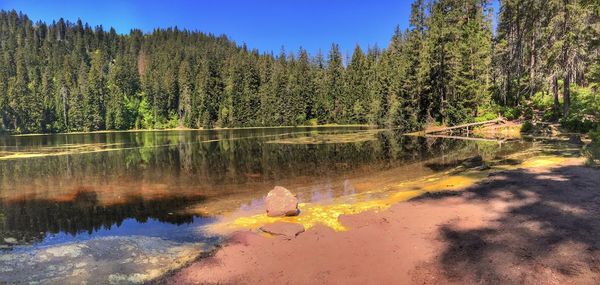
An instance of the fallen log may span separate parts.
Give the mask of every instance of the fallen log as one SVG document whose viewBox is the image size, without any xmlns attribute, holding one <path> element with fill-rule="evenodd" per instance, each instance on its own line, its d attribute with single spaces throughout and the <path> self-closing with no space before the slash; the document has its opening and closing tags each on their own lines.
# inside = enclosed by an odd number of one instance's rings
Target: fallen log
<svg viewBox="0 0 600 285">
<path fill-rule="evenodd" d="M 466 128 L 477 126 L 480 126 L 489 124 L 500 123 L 505 122 L 503 118 L 499 118 L 497 119 L 481 122 L 464 124 L 450 127 L 445 127 L 445 128 L 428 131 L 426 129 L 425 133 L 427 134 L 431 134 L 436 133 L 449 131 L 457 129 Z"/>
<path fill-rule="evenodd" d="M 456 139 L 474 141 L 495 142 L 501 144 L 506 142 L 509 140 L 503 139 L 504 140 L 494 139 L 484 138 L 459 136 L 445 135 L 425 134 L 424 137 L 429 138 L 435 138 L 452 139 Z"/>
</svg>

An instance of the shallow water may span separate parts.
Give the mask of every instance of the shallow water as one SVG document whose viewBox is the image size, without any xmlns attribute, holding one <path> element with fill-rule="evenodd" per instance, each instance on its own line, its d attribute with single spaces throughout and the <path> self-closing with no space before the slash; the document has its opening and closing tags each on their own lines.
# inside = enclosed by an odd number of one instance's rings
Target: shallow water
<svg viewBox="0 0 600 285">
<path fill-rule="evenodd" d="M 204 226 L 212 224 L 223 215 L 261 209 L 263 196 L 275 185 L 282 185 L 297 193 L 301 202 L 322 203 L 341 197 L 350 197 L 396 183 L 445 171 L 458 165 L 468 158 L 479 155 L 485 159 L 495 159 L 531 147 L 531 143 L 522 141 L 499 143 L 411 137 L 392 132 L 354 127 L 330 127 L 326 128 L 277 128 L 199 131 L 152 131 L 32 136 L 0 136 L 0 246 L 5 254 L 35 252 L 50 247 L 115 237 L 126 238 L 135 237 L 156 238 L 173 243 L 213 243 L 219 241 L 219 237 L 204 231 Z"/>
</svg>

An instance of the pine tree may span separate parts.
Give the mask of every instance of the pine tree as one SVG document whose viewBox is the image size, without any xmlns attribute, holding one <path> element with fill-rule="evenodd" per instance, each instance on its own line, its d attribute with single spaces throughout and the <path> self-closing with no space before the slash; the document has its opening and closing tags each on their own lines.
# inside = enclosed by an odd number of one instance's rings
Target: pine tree
<svg viewBox="0 0 600 285">
<path fill-rule="evenodd" d="M 296 89 L 294 92 L 296 95 L 296 109 L 295 113 L 297 113 L 296 124 L 302 124 L 311 119 L 316 118 L 315 110 L 316 90 L 316 86 L 308 52 L 301 48 L 299 52 L 298 59 L 296 66 Z"/>
<path fill-rule="evenodd" d="M 314 60 L 314 66 L 313 76 L 315 79 L 315 92 L 314 109 L 315 117 L 319 123 L 328 123 L 332 122 L 330 117 L 331 111 L 331 102 L 328 96 L 328 82 L 325 68 L 326 66 L 325 60 L 320 50 L 319 51 Z"/>
<path fill-rule="evenodd" d="M 343 76 L 344 72 L 344 68 L 342 60 L 342 56 L 338 44 L 332 44 L 328 57 L 326 73 L 326 93 L 327 101 L 329 101 L 326 119 L 331 122 L 343 122 L 344 120 L 343 114 L 344 88 L 343 86 L 344 82 Z"/>
<path fill-rule="evenodd" d="M 254 51 L 247 55 L 246 55 L 243 64 L 244 75 L 243 78 L 243 85 L 241 97 L 241 107 L 242 111 L 240 117 L 240 121 L 239 126 L 254 126 L 259 125 L 260 97 L 260 93 L 261 80 L 258 63 L 259 59 L 258 51 Z"/>
<path fill-rule="evenodd" d="M 83 130 L 101 130 L 105 129 L 105 122 L 104 118 L 106 110 L 105 99 L 107 96 L 107 87 L 105 75 L 105 69 L 103 53 L 98 50 L 92 54 L 91 61 L 91 65 L 88 73 L 86 85 L 87 88 L 84 94 L 84 112 L 85 116 Z"/>
<path fill-rule="evenodd" d="M 347 100 L 344 104 L 345 117 L 347 118 L 346 123 L 354 123 L 364 124 L 367 120 L 368 89 L 367 67 L 366 58 L 361 48 L 357 45 L 354 50 L 352 57 L 347 69 L 346 76 L 345 92 Z"/>
<path fill-rule="evenodd" d="M 192 72 L 191 67 L 188 60 L 183 60 L 179 67 L 178 83 L 180 95 L 179 96 L 177 112 L 180 125 L 185 126 L 192 126 L 193 124 L 192 99 L 194 91 Z"/>
<path fill-rule="evenodd" d="M 29 124 L 27 116 L 28 116 L 26 105 L 26 100 L 31 97 L 29 88 L 28 87 L 29 78 L 25 63 L 24 57 L 21 53 L 17 53 L 16 60 L 15 77 L 8 81 L 8 86 L 7 99 L 8 111 L 13 130 L 26 132 Z"/>
</svg>

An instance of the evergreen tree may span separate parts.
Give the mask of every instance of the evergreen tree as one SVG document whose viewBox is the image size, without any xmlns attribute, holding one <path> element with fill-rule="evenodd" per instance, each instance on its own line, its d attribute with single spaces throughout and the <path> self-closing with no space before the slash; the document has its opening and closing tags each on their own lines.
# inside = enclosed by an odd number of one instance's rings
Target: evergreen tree
<svg viewBox="0 0 600 285">
<path fill-rule="evenodd" d="M 325 117 L 326 120 L 332 122 L 343 122 L 345 118 L 343 112 L 344 90 L 344 78 L 343 80 L 344 68 L 341 53 L 338 44 L 332 44 L 328 57 L 326 73 L 326 79 L 325 92 L 328 103 L 326 110 L 327 115 Z"/>
<path fill-rule="evenodd" d="M 346 76 L 345 92 L 347 100 L 344 104 L 345 110 L 344 108 L 345 117 L 347 118 L 346 123 L 351 123 L 353 122 L 363 124 L 367 122 L 368 87 L 367 66 L 366 58 L 361 48 L 357 45 L 354 50 L 352 57 L 347 69 Z"/>
<path fill-rule="evenodd" d="M 105 77 L 105 68 L 103 55 L 101 51 L 97 50 L 92 54 L 91 61 L 91 65 L 88 73 L 86 85 L 87 88 L 84 94 L 84 112 L 85 116 L 83 130 L 100 130 L 105 129 L 105 122 L 104 118 L 106 110 L 105 101 L 107 94 L 107 86 Z"/>
</svg>

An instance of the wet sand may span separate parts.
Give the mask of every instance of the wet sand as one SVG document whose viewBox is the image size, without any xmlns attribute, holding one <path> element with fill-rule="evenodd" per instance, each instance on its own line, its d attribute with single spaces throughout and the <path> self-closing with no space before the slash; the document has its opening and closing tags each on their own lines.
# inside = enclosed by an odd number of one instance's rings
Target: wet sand
<svg viewBox="0 0 600 285">
<path fill-rule="evenodd" d="M 600 170 L 582 166 L 583 158 L 569 158 L 556 165 L 528 165 L 528 167 L 491 173 L 489 177 L 459 192 L 440 192 L 419 197 L 407 202 L 398 203 L 385 210 L 340 216 L 339 221 L 347 230 L 337 231 L 322 225 L 316 225 L 291 240 L 259 234 L 256 230 L 240 231 L 233 234 L 225 245 L 212 256 L 194 263 L 158 283 L 173 284 L 600 284 L 600 178 Z"/>
</svg>

